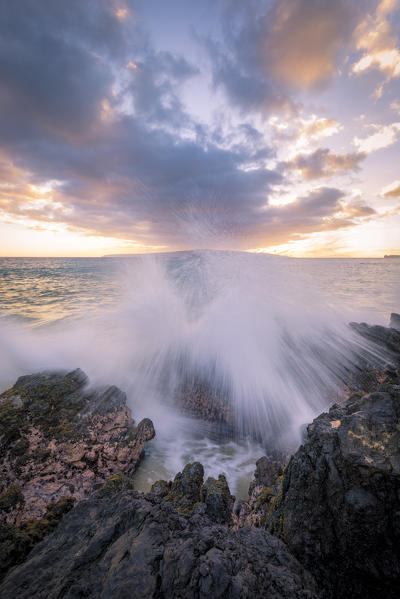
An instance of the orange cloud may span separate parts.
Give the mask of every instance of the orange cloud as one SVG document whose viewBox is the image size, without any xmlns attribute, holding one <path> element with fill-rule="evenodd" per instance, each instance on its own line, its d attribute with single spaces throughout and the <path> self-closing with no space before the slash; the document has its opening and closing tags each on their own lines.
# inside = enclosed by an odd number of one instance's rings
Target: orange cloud
<svg viewBox="0 0 400 599">
<path fill-rule="evenodd" d="M 345 43 L 350 40 L 353 27 L 359 14 L 351 2 L 316 2 L 308 0 L 285 0 L 277 3 L 274 18 L 274 25 L 272 31 L 267 37 L 265 50 L 269 66 L 274 76 L 293 86 L 305 89 L 311 89 L 324 83 L 336 73 L 338 57 Z"/>
<path fill-rule="evenodd" d="M 400 52 L 398 46 L 398 41 L 388 17 L 393 12 L 398 9 L 398 4 L 396 0 L 382 0 L 378 6 L 374 16 L 368 15 L 360 24 L 356 30 L 355 35 L 357 49 L 363 52 L 362 56 L 359 59 L 352 67 L 352 72 L 358 75 L 371 69 L 376 69 L 385 74 L 385 82 L 375 90 L 376 97 L 380 97 L 383 92 L 383 85 L 391 79 L 400 76 Z"/>
<path fill-rule="evenodd" d="M 126 8 L 117 8 L 114 12 L 114 13 L 118 20 L 122 21 L 126 19 L 128 16 L 128 9 Z"/>
<path fill-rule="evenodd" d="M 388 198 L 395 198 L 400 197 L 400 181 L 396 181 L 390 185 L 382 190 L 382 196 Z"/>
<path fill-rule="evenodd" d="M 325 148 L 319 148 L 313 152 L 308 154 L 299 154 L 291 161 L 284 164 L 286 168 L 300 171 L 302 176 L 307 180 L 332 176 L 338 173 L 353 170 L 358 170 L 360 161 L 366 157 L 366 153 L 360 152 L 341 154 L 336 154 Z"/>
</svg>

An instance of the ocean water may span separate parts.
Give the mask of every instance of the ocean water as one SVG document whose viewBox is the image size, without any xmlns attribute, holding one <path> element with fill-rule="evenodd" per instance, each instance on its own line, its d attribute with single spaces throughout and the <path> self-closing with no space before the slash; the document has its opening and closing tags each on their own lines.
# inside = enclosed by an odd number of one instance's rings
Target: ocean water
<svg viewBox="0 0 400 599">
<path fill-rule="evenodd" d="M 157 436 L 148 446 L 145 459 L 136 476 L 137 487 L 145 490 L 158 478 L 171 478 L 190 459 L 204 463 L 206 475 L 226 474 L 232 490 L 238 497 L 244 497 L 257 459 L 271 446 L 295 448 L 299 442 L 301 428 L 339 395 L 344 370 L 352 365 L 354 346 L 362 343 L 347 326 L 351 320 L 387 324 L 391 311 L 400 311 L 400 259 L 296 259 L 236 252 L 200 251 L 141 257 L 108 258 L 0 258 L 0 390 L 7 388 L 19 375 L 50 368 L 83 368 L 94 384 L 116 384 L 125 391 L 135 420 L 148 416 L 154 420 Z M 181 376 L 189 373 L 222 390 L 229 399 L 238 427 L 235 437 L 221 439 L 200 420 L 182 414 L 176 401 L 176 392 Z"/>
</svg>

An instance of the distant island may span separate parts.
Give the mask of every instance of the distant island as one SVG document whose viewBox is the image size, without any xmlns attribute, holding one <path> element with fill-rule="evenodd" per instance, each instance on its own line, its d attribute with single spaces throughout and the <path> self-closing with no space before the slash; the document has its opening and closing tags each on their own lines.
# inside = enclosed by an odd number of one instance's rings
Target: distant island
<svg viewBox="0 0 400 599">
<path fill-rule="evenodd" d="M 398 258 L 398 259 L 400 258 L 400 254 L 396 254 L 398 255 L 384 255 L 384 258 Z"/>
</svg>

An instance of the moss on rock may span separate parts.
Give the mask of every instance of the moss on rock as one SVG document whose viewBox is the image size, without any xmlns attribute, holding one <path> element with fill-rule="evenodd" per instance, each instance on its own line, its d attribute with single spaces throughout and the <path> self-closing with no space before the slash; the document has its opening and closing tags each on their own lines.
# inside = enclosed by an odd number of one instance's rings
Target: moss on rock
<svg viewBox="0 0 400 599">
<path fill-rule="evenodd" d="M 15 508 L 19 504 L 24 503 L 24 496 L 22 492 L 21 488 L 17 483 L 13 483 L 6 489 L 0 494 L 0 512 L 3 511 L 7 512 Z"/>
<path fill-rule="evenodd" d="M 98 492 L 102 495 L 113 495 L 125 489 L 134 489 L 133 481 L 122 473 L 119 472 L 114 474 L 108 478 L 105 482 L 100 488 Z"/>
<path fill-rule="evenodd" d="M 24 520 L 19 526 L 8 524 L 0 524 L 0 581 L 10 568 L 23 562 L 34 546 L 39 542 L 48 534 L 54 530 L 64 515 L 72 509 L 75 501 L 73 497 L 65 497 L 56 502 L 48 504 L 44 518 Z"/>
<path fill-rule="evenodd" d="M 235 499 L 230 493 L 229 487 L 225 477 L 222 473 L 217 480 L 209 476 L 202 487 L 201 492 L 202 501 L 206 506 L 206 514 L 216 523 L 232 523 L 232 510 Z"/>
<path fill-rule="evenodd" d="M 204 471 L 202 464 L 198 462 L 186 464 L 182 472 L 178 473 L 175 477 L 168 494 L 165 496 L 165 500 L 173 503 L 177 511 L 183 516 L 188 517 L 193 514 L 196 504 L 201 503 L 201 488 L 203 483 Z"/>
</svg>

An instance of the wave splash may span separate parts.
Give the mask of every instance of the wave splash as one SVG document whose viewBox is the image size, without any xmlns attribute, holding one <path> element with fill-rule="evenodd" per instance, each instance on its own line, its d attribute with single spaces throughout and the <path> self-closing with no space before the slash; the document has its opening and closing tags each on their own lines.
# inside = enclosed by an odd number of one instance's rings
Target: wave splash
<svg viewBox="0 0 400 599">
<path fill-rule="evenodd" d="M 357 366 L 357 353 L 370 351 L 347 325 L 350 315 L 332 301 L 300 267 L 298 261 L 272 256 L 202 250 L 168 255 L 137 257 L 124 261 L 119 280 L 119 301 L 113 305 L 49 327 L 29 330 L 3 324 L 0 335 L 3 352 L 0 377 L 11 384 L 16 375 L 35 370 L 82 367 L 95 383 L 115 383 L 127 392 L 136 416 L 149 416 L 155 421 L 156 431 L 169 430 L 179 422 L 183 389 L 190 389 L 199 395 L 198 416 L 204 416 L 204 405 L 208 402 L 216 420 L 222 420 L 241 437 L 248 435 L 266 444 L 285 445 L 298 442 L 301 427 L 340 395 L 346 373 Z M 196 409 L 191 401 L 187 405 Z"/>
</svg>

